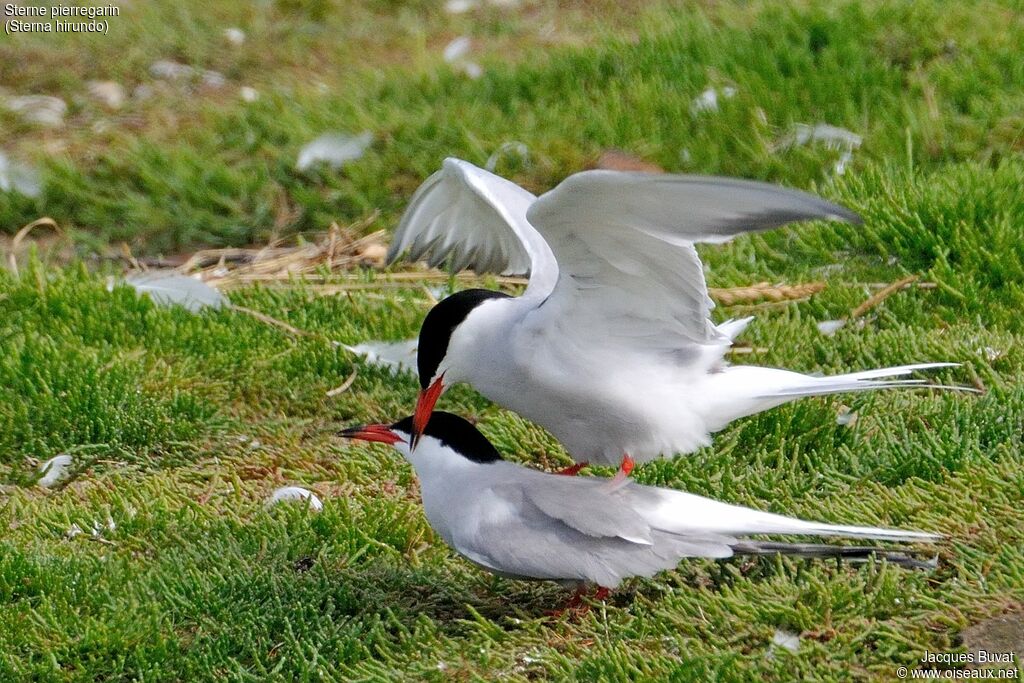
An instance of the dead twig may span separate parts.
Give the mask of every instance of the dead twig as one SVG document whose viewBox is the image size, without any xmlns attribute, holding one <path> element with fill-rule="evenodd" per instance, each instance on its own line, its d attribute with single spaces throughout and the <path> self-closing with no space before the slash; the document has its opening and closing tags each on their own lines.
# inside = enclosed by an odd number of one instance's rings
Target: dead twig
<svg viewBox="0 0 1024 683">
<path fill-rule="evenodd" d="M 909 285 L 919 279 L 919 275 L 910 275 L 887 286 L 874 294 L 854 309 L 846 319 L 853 320 L 859 318 L 886 299 Z"/>
<path fill-rule="evenodd" d="M 332 271 L 360 265 L 382 266 L 387 252 L 383 230 L 356 238 L 380 216 L 377 210 L 343 229 L 333 222 L 326 234 L 318 241 L 307 242 L 300 240 L 295 246 L 281 246 L 281 240 L 275 239 L 263 247 L 241 248 L 203 249 L 194 254 L 178 268 L 183 274 L 197 273 L 204 281 L 223 285 L 244 282 L 278 281 L 319 276 L 323 278 L 322 270 Z"/>
<path fill-rule="evenodd" d="M 911 284 L 916 288 L 929 290 L 938 288 L 938 284 L 934 282 L 924 282 L 918 281 Z M 865 287 L 869 289 L 882 289 L 891 286 L 891 283 L 866 283 L 862 285 L 858 283 L 852 283 L 852 284 Z"/>
<path fill-rule="evenodd" d="M 358 374 L 358 371 L 354 369 L 350 376 L 339 386 L 326 392 L 326 397 L 334 397 L 344 392 L 350 388 L 356 379 Z"/>
<path fill-rule="evenodd" d="M 247 314 L 264 323 L 277 327 L 286 331 L 295 336 L 302 337 L 317 337 L 318 335 L 302 330 L 282 321 L 256 310 L 234 304 L 228 304 L 232 310 Z"/>
<path fill-rule="evenodd" d="M 117 546 L 116 542 L 103 538 L 99 536 L 89 536 L 88 540 L 110 546 Z"/>
<path fill-rule="evenodd" d="M 708 288 L 709 296 L 719 304 L 725 306 L 756 303 L 761 301 L 776 302 L 799 300 L 805 299 L 822 291 L 827 285 L 823 282 L 815 282 L 793 285 L 771 285 L 766 282 L 743 287 L 725 288 Z"/>
<path fill-rule="evenodd" d="M 22 241 L 31 231 L 37 227 L 44 226 L 51 228 L 60 235 L 64 235 L 64 231 L 60 227 L 55 220 L 49 217 L 42 217 L 24 226 L 17 232 L 12 240 L 8 257 L 8 262 L 10 269 L 15 276 L 19 274 L 15 254 Z"/>
</svg>

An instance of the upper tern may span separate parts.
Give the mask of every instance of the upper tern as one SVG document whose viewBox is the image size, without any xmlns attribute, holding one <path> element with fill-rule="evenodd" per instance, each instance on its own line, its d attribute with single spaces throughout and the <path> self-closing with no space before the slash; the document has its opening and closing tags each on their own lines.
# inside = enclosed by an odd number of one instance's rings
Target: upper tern
<svg viewBox="0 0 1024 683">
<path fill-rule="evenodd" d="M 863 558 L 872 553 L 907 565 L 923 564 L 902 554 L 888 553 L 880 548 L 797 544 L 748 540 L 747 536 L 757 534 L 829 536 L 909 542 L 938 540 L 938 535 L 912 531 L 811 522 L 716 501 L 680 491 L 594 477 L 566 477 L 536 470 L 503 460 L 496 449 L 468 420 L 439 410 L 432 415 L 415 450 L 410 447 L 413 429 L 412 415 L 391 425 L 379 424 L 348 428 L 341 436 L 393 445 L 413 466 L 419 479 L 425 516 L 434 530 L 459 554 L 488 571 L 511 578 L 552 580 L 572 584 L 593 584 L 610 590 L 630 576 L 649 576 L 675 567 L 683 557 L 727 558 L 737 554 L 782 554 Z"/>
<path fill-rule="evenodd" d="M 622 464 L 620 474 L 662 454 L 687 453 L 710 443 L 710 435 L 733 421 L 801 397 L 920 384 L 921 380 L 893 379 L 916 370 L 954 365 L 945 362 L 906 365 L 828 377 L 815 377 L 783 369 L 727 365 L 722 358 L 751 317 L 715 325 L 710 318 L 712 303 L 694 243 L 722 243 L 742 233 L 765 230 L 796 221 L 827 219 L 860 223 L 855 213 L 804 192 L 753 181 L 697 176 L 594 170 L 574 174 L 539 198 L 513 183 L 459 159 L 449 158 L 416 192 L 397 229 L 388 257 L 392 262 L 404 253 L 437 266 L 450 258 L 454 269 L 472 267 L 476 272 L 530 273 L 528 286 L 520 297 L 479 289 L 461 291 L 441 301 L 427 315 L 420 332 L 417 363 L 421 390 L 415 411 L 413 447 L 441 393 L 453 383 L 467 382 L 489 399 L 549 429 L 577 463 Z"/>
</svg>

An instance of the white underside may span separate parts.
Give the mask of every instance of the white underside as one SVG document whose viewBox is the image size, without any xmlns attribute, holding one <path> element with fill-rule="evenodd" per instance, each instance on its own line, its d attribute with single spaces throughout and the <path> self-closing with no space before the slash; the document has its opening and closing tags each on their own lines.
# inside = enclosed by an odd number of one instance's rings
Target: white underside
<svg viewBox="0 0 1024 683">
<path fill-rule="evenodd" d="M 733 421 L 801 397 L 918 384 L 920 380 L 884 379 L 908 374 L 911 370 L 949 365 L 944 363 L 903 366 L 830 377 L 814 377 L 786 370 L 753 366 L 728 366 L 722 361 L 733 337 L 748 321 L 734 321 L 720 327 L 721 343 L 681 345 L 675 349 L 652 349 L 649 344 L 597 339 L 573 346 L 547 329 L 532 329 L 528 314 L 537 304 L 520 299 L 497 299 L 475 309 L 452 337 L 446 362 L 458 359 L 458 365 L 447 368 L 445 382 L 465 381 L 489 399 L 548 429 L 564 446 L 574 461 L 616 466 L 626 453 L 639 463 L 665 455 L 686 454 L 711 443 L 711 435 Z"/>
</svg>

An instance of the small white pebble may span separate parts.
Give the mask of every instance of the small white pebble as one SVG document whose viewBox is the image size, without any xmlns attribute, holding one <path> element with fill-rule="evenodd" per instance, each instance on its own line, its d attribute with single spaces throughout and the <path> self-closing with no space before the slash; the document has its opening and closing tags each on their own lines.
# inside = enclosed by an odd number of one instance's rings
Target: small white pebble
<svg viewBox="0 0 1024 683">
<path fill-rule="evenodd" d="M 323 509 L 323 505 L 319 498 L 313 493 L 307 489 L 295 486 L 287 486 L 275 490 L 271 496 L 266 502 L 265 507 L 270 508 L 282 502 L 303 502 L 308 501 L 309 508 L 314 511 L 318 512 Z"/>
<path fill-rule="evenodd" d="M 43 487 L 52 487 L 64 479 L 68 476 L 68 470 L 72 466 L 73 460 L 71 456 L 66 454 L 60 454 L 48 460 L 41 465 L 38 470 L 42 475 L 37 484 Z"/>
<path fill-rule="evenodd" d="M 223 30 L 223 35 L 227 42 L 234 46 L 240 46 L 246 42 L 246 34 L 242 29 L 235 27 L 228 27 Z"/>
<path fill-rule="evenodd" d="M 483 74 L 483 69 L 478 63 L 467 61 L 461 64 L 461 69 L 466 76 L 473 80 L 479 79 Z"/>
<path fill-rule="evenodd" d="M 445 48 L 443 52 L 443 57 L 446 62 L 450 63 L 454 63 L 461 60 L 469 53 L 471 46 L 471 39 L 465 36 L 460 36 L 451 41 Z"/>
<path fill-rule="evenodd" d="M 168 60 L 158 60 L 151 65 L 149 70 L 151 75 L 156 78 L 175 81 L 190 78 L 195 74 L 195 69 L 191 66 Z"/>
<path fill-rule="evenodd" d="M 60 98 L 42 95 L 27 95 L 23 96 L 0 97 L 0 105 L 22 117 L 26 121 L 48 127 L 61 127 L 64 123 L 64 117 L 67 112 L 67 104 Z"/>
<path fill-rule="evenodd" d="M 227 82 L 227 80 L 225 76 L 219 72 L 211 70 L 203 71 L 202 78 L 202 82 L 204 86 L 211 88 L 218 89 L 224 86 Z"/>
<path fill-rule="evenodd" d="M 42 185 L 38 171 L 33 167 L 7 157 L 4 153 L 0 151 L 0 192 L 15 191 L 29 197 L 37 197 L 41 193 Z"/>
<path fill-rule="evenodd" d="M 88 92 L 94 98 L 110 109 L 120 109 L 124 104 L 127 96 L 125 90 L 119 83 L 112 81 L 90 81 L 87 85 Z"/>
<path fill-rule="evenodd" d="M 692 100 L 690 109 L 692 113 L 697 114 L 705 112 L 712 112 L 718 110 L 718 94 L 714 88 L 708 88 Z"/>
<path fill-rule="evenodd" d="M 259 93 L 256 89 L 249 86 L 242 86 L 239 91 L 241 99 L 246 102 L 256 102 L 259 98 Z"/>
<path fill-rule="evenodd" d="M 445 4 L 445 11 L 451 14 L 462 14 L 476 7 L 478 4 L 477 0 L 448 0 Z"/>
</svg>

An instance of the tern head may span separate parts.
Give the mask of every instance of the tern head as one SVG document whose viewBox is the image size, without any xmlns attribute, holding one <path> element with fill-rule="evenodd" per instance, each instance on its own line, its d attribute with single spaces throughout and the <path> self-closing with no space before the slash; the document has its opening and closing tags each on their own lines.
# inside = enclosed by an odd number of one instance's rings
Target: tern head
<svg viewBox="0 0 1024 683">
<path fill-rule="evenodd" d="M 462 380 L 468 369 L 463 367 L 466 360 L 449 356 L 448 352 L 453 338 L 469 314 L 482 304 L 496 298 L 509 298 L 505 293 L 482 289 L 471 289 L 458 292 L 446 298 L 433 307 L 424 320 L 420 331 L 417 354 L 418 375 L 421 386 L 413 419 L 413 429 L 410 444 L 413 449 L 423 433 L 436 403 L 443 392 L 452 384 Z"/>
<path fill-rule="evenodd" d="M 460 416 L 442 411 L 435 411 L 429 418 L 422 435 L 423 443 L 417 453 L 417 459 L 423 458 L 425 462 L 441 453 L 445 455 L 453 453 L 469 461 L 483 464 L 497 461 L 502 459 L 498 451 L 474 425 Z M 373 442 L 387 443 L 401 452 L 406 458 L 411 460 L 411 444 L 414 432 L 414 416 L 409 416 L 392 424 L 372 424 L 348 428 L 338 433 L 342 437 Z"/>
</svg>

